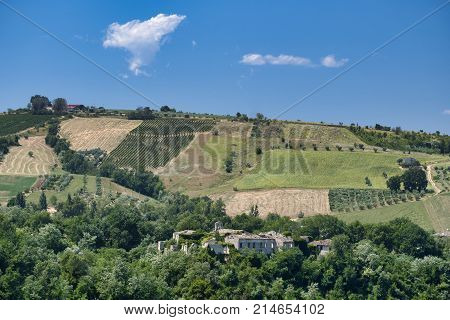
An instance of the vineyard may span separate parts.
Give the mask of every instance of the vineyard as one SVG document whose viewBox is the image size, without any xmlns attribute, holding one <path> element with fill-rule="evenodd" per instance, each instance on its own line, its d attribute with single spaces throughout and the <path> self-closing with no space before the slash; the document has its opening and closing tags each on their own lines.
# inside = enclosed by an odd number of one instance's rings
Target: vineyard
<svg viewBox="0 0 450 320">
<path fill-rule="evenodd" d="M 434 173 L 433 179 L 438 185 L 440 189 L 446 192 L 450 191 L 450 165 L 447 164 L 445 165 L 434 166 L 433 171 L 433 175 Z"/>
<path fill-rule="evenodd" d="M 177 156 L 182 150 L 188 146 L 195 136 L 195 133 L 210 131 L 214 125 L 214 121 L 210 120 L 202 120 L 171 118 L 163 119 L 148 120 L 141 123 L 138 127 L 131 131 L 119 145 L 109 155 L 104 163 L 112 163 L 120 167 L 125 167 L 137 169 L 144 169 L 161 167 L 168 163 L 171 159 Z"/>
<path fill-rule="evenodd" d="M 49 115 L 43 115 L 21 114 L 7 114 L 5 115 L 0 115 L 0 136 L 3 136 L 16 133 L 24 130 L 29 128 L 42 126 L 47 121 L 55 116 Z"/>
<path fill-rule="evenodd" d="M 337 188 L 329 190 L 329 202 L 331 211 L 346 212 L 369 209 L 395 204 L 408 201 L 420 200 L 425 194 L 424 192 L 406 192 L 402 191 L 396 192 L 386 189 L 355 189 Z"/>
</svg>

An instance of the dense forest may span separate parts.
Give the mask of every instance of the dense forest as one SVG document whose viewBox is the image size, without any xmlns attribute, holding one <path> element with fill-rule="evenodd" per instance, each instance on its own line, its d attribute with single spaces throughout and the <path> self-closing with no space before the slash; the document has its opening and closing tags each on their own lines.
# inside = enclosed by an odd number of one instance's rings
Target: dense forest
<svg viewBox="0 0 450 320">
<path fill-rule="evenodd" d="M 213 201 L 207 198 L 191 198 L 178 194 L 165 193 L 156 201 L 140 202 L 123 197 L 115 199 L 99 199 L 87 202 L 76 195 L 57 205 L 58 212 L 53 214 L 29 204 L 23 207 L 2 208 L 0 212 L 0 299 L 271 299 L 450 299 L 449 286 L 450 266 L 448 248 L 445 244 L 408 220 L 400 219 L 377 225 L 346 224 L 331 216 L 315 216 L 292 221 L 274 214 L 263 220 L 256 214 L 244 214 L 231 218 L 226 215 L 222 201 Z M 155 241 L 170 239 L 174 231 L 187 229 L 211 231 L 216 221 L 221 221 L 225 227 L 245 230 L 252 232 L 274 230 L 292 236 L 296 247 L 267 256 L 253 251 L 232 250 L 226 262 L 223 256 L 217 256 L 200 247 L 187 254 L 180 251 L 157 253 Z M 332 239 L 332 250 L 325 256 L 321 256 L 301 239 L 304 234 L 316 239 Z"/>
</svg>

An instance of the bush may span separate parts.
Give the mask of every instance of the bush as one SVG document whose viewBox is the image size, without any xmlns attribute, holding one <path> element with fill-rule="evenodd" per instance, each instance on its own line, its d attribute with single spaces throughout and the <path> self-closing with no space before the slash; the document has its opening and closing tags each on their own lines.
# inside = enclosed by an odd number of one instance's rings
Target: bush
<svg viewBox="0 0 450 320">
<path fill-rule="evenodd" d="M 262 148 L 260 147 L 256 147 L 256 153 L 257 155 L 261 155 L 262 153 Z"/>
</svg>

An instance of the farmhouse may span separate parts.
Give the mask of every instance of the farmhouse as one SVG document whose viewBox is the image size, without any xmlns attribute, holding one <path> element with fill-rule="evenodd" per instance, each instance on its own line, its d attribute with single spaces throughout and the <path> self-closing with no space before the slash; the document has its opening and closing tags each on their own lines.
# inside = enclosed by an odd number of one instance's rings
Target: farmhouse
<svg viewBox="0 0 450 320">
<path fill-rule="evenodd" d="M 325 240 L 320 240 L 314 241 L 309 243 L 309 245 L 314 247 L 318 249 L 320 251 L 320 255 L 322 256 L 328 254 L 330 250 L 331 246 L 331 239 L 323 239 Z"/>
<path fill-rule="evenodd" d="M 408 168 L 420 166 L 420 162 L 414 158 L 409 157 L 407 158 L 403 158 L 400 163 L 400 165 L 404 168 Z"/>
<path fill-rule="evenodd" d="M 274 231 L 270 231 L 266 233 L 260 233 L 259 236 L 274 239 L 276 243 L 276 249 L 279 250 L 287 249 L 295 247 L 294 246 L 294 242 L 292 238 L 283 235 Z"/>
<path fill-rule="evenodd" d="M 267 237 L 251 234 L 245 232 L 241 234 L 235 234 L 229 235 L 225 237 L 225 243 L 233 245 L 236 249 L 240 251 L 245 249 L 249 249 L 253 250 L 267 254 L 271 254 L 277 250 L 275 239 L 271 237 Z"/>
</svg>

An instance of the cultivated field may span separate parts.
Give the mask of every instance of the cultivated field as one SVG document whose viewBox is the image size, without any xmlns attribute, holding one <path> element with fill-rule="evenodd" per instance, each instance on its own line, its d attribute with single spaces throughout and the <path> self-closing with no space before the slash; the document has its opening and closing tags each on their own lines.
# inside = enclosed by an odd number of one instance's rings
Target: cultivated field
<svg viewBox="0 0 450 320">
<path fill-rule="evenodd" d="M 58 162 L 55 154 L 51 148 L 45 144 L 45 138 L 42 136 L 32 136 L 27 139 L 23 138 L 19 139 L 20 146 L 15 147 L 11 147 L 9 152 L 0 163 L 0 174 L 11 175 L 41 175 L 48 174 L 52 166 Z M 32 151 L 32 156 L 28 153 Z"/>
<path fill-rule="evenodd" d="M 273 150 L 264 152 L 258 165 L 236 182 L 235 186 L 240 190 L 267 189 L 283 187 L 302 188 L 366 188 L 370 187 L 365 183 L 365 177 L 369 178 L 374 188 L 387 188 L 383 172 L 389 176 L 400 174 L 401 170 L 396 163 L 397 159 L 406 156 L 398 153 L 378 153 L 363 151 L 353 152 L 341 151 L 314 151 L 310 150 L 304 151 L 284 149 L 286 150 Z M 440 156 L 414 155 L 422 163 L 442 158 Z"/>
<path fill-rule="evenodd" d="M 178 156 L 180 152 L 188 146 L 194 138 L 196 133 L 210 131 L 213 127 L 215 123 L 211 120 L 205 120 L 174 118 L 162 118 L 153 120 L 146 120 L 128 134 L 122 142 L 110 153 L 105 162 L 111 162 L 120 167 L 125 167 L 137 169 L 152 169 L 164 166 L 172 159 Z"/>
<path fill-rule="evenodd" d="M 61 123 L 60 133 L 62 137 L 67 139 L 70 143 L 71 149 L 79 151 L 100 148 L 108 153 L 115 149 L 127 135 L 131 131 L 140 125 L 143 122 L 139 120 L 128 120 L 113 118 L 74 118 Z"/>
<path fill-rule="evenodd" d="M 211 196 L 214 200 L 220 198 L 226 203 L 226 211 L 228 215 L 233 216 L 243 213 L 249 213 L 250 209 L 253 205 L 258 205 L 259 214 L 263 217 L 270 213 L 276 213 L 282 216 L 287 216 L 291 218 L 298 218 L 298 215 L 301 211 L 306 216 L 317 214 L 326 214 L 331 212 L 328 203 L 328 190 L 287 189 L 274 189 L 276 190 L 264 191 L 235 192 L 215 195 Z"/>
<path fill-rule="evenodd" d="M 6 114 L 4 115 L 0 115 L 0 136 L 2 136 L 17 133 L 30 128 L 37 126 L 41 126 L 47 121 L 55 116 L 49 115 L 43 115 L 21 114 Z"/>
<path fill-rule="evenodd" d="M 368 210 L 345 213 L 339 213 L 334 215 L 347 223 L 358 221 L 364 224 L 386 222 L 399 217 L 405 217 L 422 227 L 428 230 L 433 230 L 436 232 L 442 232 L 450 228 L 450 217 L 449 213 L 450 203 L 450 193 L 430 197 L 429 198 L 421 201 L 401 203 L 396 205 Z"/>
<path fill-rule="evenodd" d="M 30 188 L 35 182 L 37 178 L 35 177 L 20 176 L 16 176 L 0 175 L 0 203 L 6 203 L 10 198 L 14 197 L 18 193 Z"/>
</svg>

